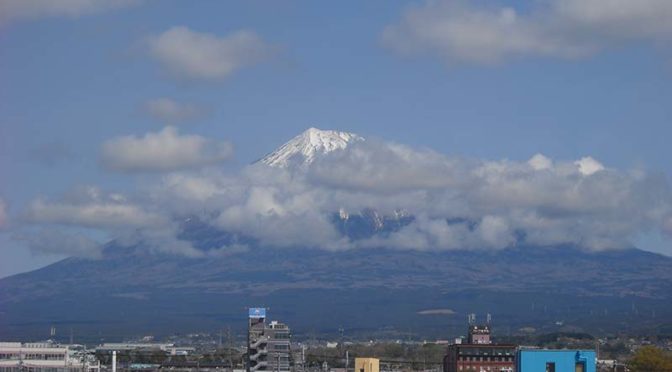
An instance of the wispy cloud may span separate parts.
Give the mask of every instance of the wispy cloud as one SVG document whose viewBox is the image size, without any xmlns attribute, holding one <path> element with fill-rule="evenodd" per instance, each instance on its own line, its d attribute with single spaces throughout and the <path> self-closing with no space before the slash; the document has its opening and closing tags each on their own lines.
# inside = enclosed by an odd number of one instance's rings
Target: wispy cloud
<svg viewBox="0 0 672 372">
<path fill-rule="evenodd" d="M 4 228 L 7 225 L 8 221 L 7 204 L 4 199 L 0 198 L 0 229 Z"/>
<path fill-rule="evenodd" d="M 233 146 L 228 142 L 215 141 L 196 135 L 181 135 L 175 127 L 168 126 L 158 132 L 150 132 L 141 137 L 133 136 L 125 136 L 112 139 L 104 143 L 101 150 L 101 161 L 106 168 L 121 172 L 161 172 L 200 167 L 222 162 L 230 158 L 233 153 Z"/>
<path fill-rule="evenodd" d="M 224 36 L 198 32 L 183 26 L 179 26 L 170 29 L 158 35 L 148 38 L 149 55 L 159 62 L 175 77 L 200 80 L 221 81 L 240 69 L 265 60 L 272 56 L 276 48 L 263 40 L 254 31 L 240 30 Z"/>
<path fill-rule="evenodd" d="M 142 2 L 142 0 L 0 0 L 0 24 L 14 21 L 35 19 L 49 17 L 66 17 L 75 18 L 85 15 L 98 13 L 119 8 L 133 6 Z"/>
<path fill-rule="evenodd" d="M 99 242 L 87 236 L 80 233 L 67 233 L 61 229 L 57 229 L 53 228 L 47 229 L 42 228 L 28 233 L 15 234 L 13 238 L 17 241 L 22 242 L 35 254 L 62 254 L 72 256 L 92 258 L 99 258 L 101 254 L 102 246 Z"/>
<path fill-rule="evenodd" d="M 533 3 L 531 9 L 524 10 L 493 4 L 478 6 L 466 1 L 427 1 L 421 6 L 408 9 L 399 22 L 388 26 L 381 35 L 384 45 L 401 54 L 434 53 L 449 63 L 493 63 L 515 58 L 533 57 L 576 58 L 590 56 L 603 50 L 636 42 L 666 42 L 672 40 L 672 24 L 668 21 L 672 16 L 672 3 L 666 0 L 555 0 Z"/>
<path fill-rule="evenodd" d="M 185 102 L 179 102 L 173 99 L 164 97 L 148 100 L 143 106 L 143 111 L 152 118 L 165 124 L 173 125 L 202 119 L 209 115 L 211 110 L 204 106 L 193 103 Z"/>
</svg>

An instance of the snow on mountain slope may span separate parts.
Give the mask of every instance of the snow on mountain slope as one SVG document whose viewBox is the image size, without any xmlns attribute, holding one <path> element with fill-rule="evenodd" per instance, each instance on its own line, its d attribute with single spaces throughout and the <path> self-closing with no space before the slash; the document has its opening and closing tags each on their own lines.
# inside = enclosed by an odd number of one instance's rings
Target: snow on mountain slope
<svg viewBox="0 0 672 372">
<path fill-rule="evenodd" d="M 363 141 L 364 138 L 352 133 L 329 130 L 322 130 L 315 128 L 309 128 L 260 160 L 260 162 L 270 166 L 286 168 L 293 164 L 311 164 L 319 155 L 346 148 L 351 143 L 357 141 Z"/>
</svg>

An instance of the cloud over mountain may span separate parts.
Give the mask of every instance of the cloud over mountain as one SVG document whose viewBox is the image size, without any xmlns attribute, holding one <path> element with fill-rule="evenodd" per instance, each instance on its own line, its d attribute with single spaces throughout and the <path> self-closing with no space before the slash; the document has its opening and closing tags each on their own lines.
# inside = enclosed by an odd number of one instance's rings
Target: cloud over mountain
<svg viewBox="0 0 672 372">
<path fill-rule="evenodd" d="M 233 147 L 230 143 L 214 141 L 198 135 L 181 135 L 175 127 L 168 126 L 158 132 L 150 132 L 141 137 L 133 136 L 125 136 L 112 139 L 103 144 L 100 155 L 102 163 L 108 169 L 121 172 L 161 172 L 200 167 L 222 162 L 230 158 L 233 153 Z"/>
<path fill-rule="evenodd" d="M 469 2 L 459 1 L 428 1 L 422 6 L 409 8 L 398 23 L 389 25 L 382 34 L 382 42 L 393 50 L 403 54 L 428 53 L 436 54 L 449 63 L 467 62 L 482 63 L 493 63 L 510 59 L 528 57 L 579 58 L 592 55 L 603 50 L 636 42 L 654 43 L 661 41 L 666 42 L 672 39 L 672 26 L 669 21 L 672 16 L 672 3 L 665 0 L 556 0 L 532 3 L 530 8 L 523 10 L 496 4 L 479 6 Z"/>
<path fill-rule="evenodd" d="M 147 187 L 148 191 L 129 197 L 104 193 L 96 189 L 84 197 L 50 201 L 38 199 L 31 204 L 26 214 L 33 223 L 88 227 L 116 233 L 131 243 L 146 242 L 155 249 L 190 255 L 203 254 L 179 237 L 179 220 L 196 215 L 214 229 L 245 237 L 267 247 L 311 247 L 334 250 L 374 247 L 429 250 L 464 249 L 499 249 L 515 245 L 536 246 L 569 244 L 587 249 L 611 249 L 631 246 L 638 235 L 648 231 L 667 231 L 672 217 L 672 190 L 664 177 L 638 170 L 622 170 L 606 167 L 590 156 L 574 161 L 553 160 L 538 153 L 527 161 L 464 159 L 375 139 L 360 140 L 326 151 L 291 152 L 310 144 L 310 136 L 304 136 L 293 146 L 280 147 L 292 153 L 293 161 L 281 166 L 270 166 L 261 161 L 232 174 L 213 168 L 172 172 Z M 343 235 L 336 224 L 347 223 L 348 217 L 368 209 L 382 220 L 388 216 L 411 216 L 399 228 L 358 238 Z M 321 131 L 318 135 L 343 137 L 337 133 Z M 279 149 L 273 155 L 283 155 Z"/>
<path fill-rule="evenodd" d="M 102 245 L 95 240 L 81 233 L 68 233 L 60 229 L 50 228 L 52 229 L 41 229 L 27 233 L 14 235 L 14 239 L 23 243 L 35 254 L 63 254 L 71 256 L 94 258 L 100 257 Z"/>
<path fill-rule="evenodd" d="M 170 73 L 179 78 L 217 81 L 225 79 L 237 70 L 257 63 L 267 59 L 273 54 L 276 48 L 263 40 L 253 31 L 241 30 L 222 37 L 213 34 L 197 32 L 183 26 L 177 26 L 149 39 L 149 54 L 166 68 Z"/>
</svg>

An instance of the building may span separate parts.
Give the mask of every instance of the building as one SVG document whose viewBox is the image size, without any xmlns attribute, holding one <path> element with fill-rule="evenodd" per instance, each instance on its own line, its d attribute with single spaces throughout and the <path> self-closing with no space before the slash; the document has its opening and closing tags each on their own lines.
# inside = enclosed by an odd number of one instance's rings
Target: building
<svg viewBox="0 0 672 372">
<path fill-rule="evenodd" d="M 375 358 L 355 358 L 355 372 L 380 372 L 380 363 L 379 359 Z"/>
<path fill-rule="evenodd" d="M 72 372 L 77 371 L 100 372 L 100 365 L 96 359 L 79 345 L 60 345 L 49 342 L 33 343 L 7 342 L 0 342 L 0 372 L 16 372 L 20 371 L 37 372 L 47 371 Z"/>
<path fill-rule="evenodd" d="M 473 324 L 473 315 L 470 315 L 470 322 L 467 343 L 456 342 L 449 346 L 443 361 L 443 366 L 444 372 L 510 372 L 514 371 L 516 351 L 516 346 L 509 344 L 492 344 L 490 337 L 490 325 L 477 325 Z"/>
<path fill-rule="evenodd" d="M 453 344 L 448 347 L 448 350 L 443 362 L 444 368 L 444 372 L 510 372 L 514 371 L 516 352 L 516 346 L 507 344 Z"/>
<path fill-rule="evenodd" d="M 596 355 L 594 351 L 590 350 L 559 350 L 537 349 L 530 349 L 520 348 L 517 354 L 516 362 L 517 372 L 596 372 Z"/>
<path fill-rule="evenodd" d="M 290 330 L 288 326 L 282 323 L 275 321 L 266 324 L 266 308 L 250 308 L 248 315 L 248 358 L 247 368 L 248 372 L 261 371 L 290 371 L 290 358 L 291 352 L 290 343 Z"/>
<path fill-rule="evenodd" d="M 106 353 L 111 355 L 112 351 L 122 352 L 133 351 L 152 351 L 159 350 L 164 352 L 168 355 L 190 355 L 195 351 L 195 347 L 185 347 L 177 346 L 172 343 L 104 343 L 96 348 L 96 353 Z"/>
</svg>

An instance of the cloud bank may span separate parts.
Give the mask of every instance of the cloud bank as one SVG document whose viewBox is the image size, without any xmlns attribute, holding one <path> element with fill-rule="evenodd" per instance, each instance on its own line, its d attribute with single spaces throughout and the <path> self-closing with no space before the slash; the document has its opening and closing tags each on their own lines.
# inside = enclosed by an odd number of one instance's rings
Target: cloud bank
<svg viewBox="0 0 672 372">
<path fill-rule="evenodd" d="M 636 42 L 659 43 L 672 41 L 672 2 L 665 0 L 554 0 L 543 2 L 533 2 L 530 9 L 523 10 L 495 4 L 479 6 L 467 1 L 427 1 L 421 6 L 408 9 L 402 16 L 400 21 L 385 28 L 382 34 L 382 41 L 384 45 L 401 54 L 431 53 L 437 55 L 448 63 L 494 63 L 510 59 L 529 57 L 544 57 L 572 59 L 590 56 L 603 50 Z"/>
<path fill-rule="evenodd" d="M 180 237 L 180 225 L 195 215 L 211 228 L 246 238 L 261 246 L 280 248 L 305 247 L 333 250 L 387 247 L 397 249 L 440 250 L 465 249 L 500 249 L 513 246 L 541 246 L 567 244 L 595 250 L 631 247 L 636 236 L 649 231 L 672 232 L 672 190 L 664 176 L 639 170 L 621 170 L 608 167 L 589 156 L 573 161 L 555 160 L 538 153 L 526 161 L 466 159 L 383 141 L 366 140 L 319 157 L 308 166 L 282 168 L 256 163 L 232 174 L 213 167 L 178 171 L 159 176 L 142 192 L 126 196 L 104 192 L 96 188 L 88 188 L 59 199 L 36 199 L 27 208 L 24 218 L 34 225 L 94 229 L 107 232 L 126 244 L 143 244 L 151 249 L 193 256 L 207 255 Z M 400 215 L 413 217 L 397 229 L 358 238 L 343 235 L 337 226 L 368 210 L 389 221 Z"/>
<path fill-rule="evenodd" d="M 148 44 L 150 55 L 161 64 L 174 76 L 180 78 L 200 80 L 220 81 L 228 77 L 237 70 L 244 68 L 265 60 L 273 55 L 275 48 L 261 39 L 257 34 L 251 31 L 241 30 L 222 37 L 213 34 L 197 32 L 183 26 L 177 26 L 150 38 Z"/>
<path fill-rule="evenodd" d="M 120 172 L 161 172 L 200 167 L 219 163 L 230 158 L 233 153 L 233 147 L 230 143 L 213 141 L 197 135 L 180 135 L 176 127 L 168 126 L 158 132 L 150 132 L 141 137 L 133 136 L 125 136 L 106 141 L 102 147 L 100 157 L 102 163 L 106 168 Z"/>
</svg>

